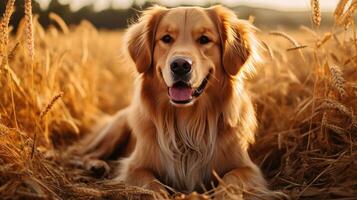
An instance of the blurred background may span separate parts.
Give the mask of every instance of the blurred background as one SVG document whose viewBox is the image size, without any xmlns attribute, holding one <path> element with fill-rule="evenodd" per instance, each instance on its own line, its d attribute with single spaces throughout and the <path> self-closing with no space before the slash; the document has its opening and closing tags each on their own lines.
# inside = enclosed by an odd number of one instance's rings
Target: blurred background
<svg viewBox="0 0 357 200">
<path fill-rule="evenodd" d="M 255 24 L 260 28 L 277 28 L 282 27 L 293 28 L 297 28 L 301 25 L 310 26 L 311 24 L 310 0 L 220 0 L 156 0 L 152 1 L 142 0 L 33 0 L 33 12 L 39 15 L 39 21 L 45 27 L 49 25 L 50 21 L 48 17 L 51 12 L 55 13 L 62 17 L 66 23 L 71 25 L 76 24 L 85 19 L 89 21 L 98 28 L 105 29 L 110 29 L 125 28 L 130 20 L 135 18 L 139 11 L 155 4 L 171 7 L 182 5 L 197 5 L 205 7 L 216 4 L 222 4 L 227 6 L 236 11 L 240 18 L 246 19 L 251 15 L 255 17 Z M 323 19 L 321 27 L 330 27 L 333 23 L 333 10 L 336 6 L 339 0 L 320 0 Z M 23 15 L 23 1 L 16 1 L 16 6 L 17 10 L 12 18 L 11 24 L 15 29 Z M 5 9 L 5 1 L 0 2 L 0 13 L 3 13 Z"/>
<path fill-rule="evenodd" d="M 83 136 L 90 133 L 97 121 L 101 121 L 106 114 L 112 114 L 128 105 L 131 101 L 136 70 L 128 56 L 123 55 L 124 50 L 122 29 L 138 16 L 139 12 L 154 4 L 172 7 L 183 5 L 198 5 L 206 7 L 219 3 L 230 7 L 240 18 L 254 20 L 254 24 L 261 29 L 258 36 L 264 46 L 264 62 L 258 66 L 256 75 L 248 80 L 246 86 L 253 100 L 259 125 L 255 144 L 251 151 L 252 157 L 262 170 L 272 189 L 284 191 L 294 200 L 328 199 L 335 200 L 357 200 L 357 33 L 356 28 L 357 0 L 169 0 L 148 1 L 144 0 L 0 0 L 1 25 L 0 30 L 0 199 L 140 199 L 140 195 L 147 195 L 148 191 L 96 178 L 96 174 L 88 172 L 79 158 L 68 158 L 66 148 Z M 27 17 L 23 18 L 25 6 Z M 241 200 L 241 191 L 236 198 Z M 238 190 L 227 188 L 229 192 Z M 4 14 L 6 2 L 8 8 Z M 16 12 L 12 16 L 12 7 Z M 312 10 L 310 2 L 314 5 Z"/>
</svg>

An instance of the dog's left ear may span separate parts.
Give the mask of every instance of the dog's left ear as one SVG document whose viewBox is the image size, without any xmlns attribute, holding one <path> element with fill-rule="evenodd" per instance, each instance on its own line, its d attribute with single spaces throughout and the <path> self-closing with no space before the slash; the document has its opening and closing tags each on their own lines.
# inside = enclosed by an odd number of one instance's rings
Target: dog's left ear
<svg viewBox="0 0 357 200">
<path fill-rule="evenodd" d="M 137 71 L 140 73 L 144 73 L 149 69 L 152 64 L 152 56 L 154 48 L 155 42 L 155 36 L 157 28 L 160 18 L 164 13 L 167 9 L 163 7 L 159 6 L 154 6 L 143 12 L 138 22 L 129 27 L 129 28 L 124 36 L 126 40 L 125 42 L 129 53 L 136 65 Z"/>
<path fill-rule="evenodd" d="M 258 49 L 259 43 L 257 38 L 255 34 L 256 28 L 247 21 L 238 19 L 236 15 L 230 10 L 222 6 L 213 6 L 208 8 L 208 12 L 212 20 L 215 22 L 220 36 L 222 53 L 222 62 L 224 69 L 228 74 L 233 76 L 237 74 L 243 66 L 246 68 L 245 71 L 250 72 L 254 71 L 254 62 L 259 59 L 260 59 Z"/>
</svg>

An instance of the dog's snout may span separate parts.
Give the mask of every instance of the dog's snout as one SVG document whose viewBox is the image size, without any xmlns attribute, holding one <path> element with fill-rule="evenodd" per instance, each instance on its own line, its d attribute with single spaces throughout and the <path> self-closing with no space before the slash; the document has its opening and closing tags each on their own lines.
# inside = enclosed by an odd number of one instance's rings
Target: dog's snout
<svg viewBox="0 0 357 200">
<path fill-rule="evenodd" d="M 183 76 L 187 74 L 191 71 L 191 62 L 190 62 L 186 59 L 182 58 L 178 58 L 174 60 L 173 60 L 170 65 L 171 71 L 176 75 Z"/>
</svg>

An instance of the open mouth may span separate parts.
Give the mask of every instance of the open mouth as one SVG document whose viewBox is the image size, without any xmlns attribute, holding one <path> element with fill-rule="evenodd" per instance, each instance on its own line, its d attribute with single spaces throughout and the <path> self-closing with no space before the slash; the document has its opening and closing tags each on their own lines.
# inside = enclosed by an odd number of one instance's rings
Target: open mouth
<svg viewBox="0 0 357 200">
<path fill-rule="evenodd" d="M 192 88 L 190 85 L 185 82 L 181 81 L 176 82 L 173 86 L 168 88 L 168 93 L 171 100 L 173 102 L 177 104 L 185 104 L 189 103 L 195 98 L 199 97 L 203 92 L 208 82 L 208 81 L 210 74 L 210 72 L 203 80 L 200 85 L 196 88 Z"/>
</svg>

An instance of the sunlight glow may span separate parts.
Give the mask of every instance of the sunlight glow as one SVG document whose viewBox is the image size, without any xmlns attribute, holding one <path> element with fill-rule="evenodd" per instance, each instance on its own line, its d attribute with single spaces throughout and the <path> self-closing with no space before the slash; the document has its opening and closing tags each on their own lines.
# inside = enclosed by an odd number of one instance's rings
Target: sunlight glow
<svg viewBox="0 0 357 200">
<path fill-rule="evenodd" d="M 171 6 L 176 6 L 181 4 L 196 5 L 214 4 L 219 3 L 229 6 L 247 5 L 247 6 L 267 8 L 280 10 L 287 11 L 301 11 L 310 9 L 310 0 L 253 0 L 154 0 L 151 2 L 155 2 L 162 5 Z M 101 10 L 112 6 L 115 8 L 129 8 L 134 1 L 134 0 L 60 0 L 61 3 L 70 3 L 73 10 L 77 10 L 84 6 L 91 4 L 94 4 L 94 8 L 97 10 Z M 320 0 L 321 10 L 324 11 L 333 11 L 337 4 L 339 0 Z M 37 0 L 41 5 L 44 9 L 49 3 L 50 0 Z M 144 4 L 146 0 L 135 0 L 135 2 L 140 5 Z"/>
</svg>

